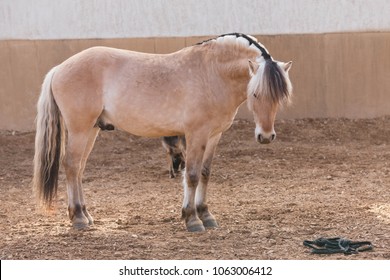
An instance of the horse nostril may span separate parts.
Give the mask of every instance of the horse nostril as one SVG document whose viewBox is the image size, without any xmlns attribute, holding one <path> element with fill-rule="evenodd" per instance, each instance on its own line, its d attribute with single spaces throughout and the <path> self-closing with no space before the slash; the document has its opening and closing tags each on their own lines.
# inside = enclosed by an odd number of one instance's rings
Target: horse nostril
<svg viewBox="0 0 390 280">
<path fill-rule="evenodd" d="M 272 141 L 276 138 L 276 134 L 274 132 L 271 136 L 271 141 Z"/>
<path fill-rule="evenodd" d="M 257 137 L 257 141 L 261 143 L 263 139 L 260 133 L 259 135 L 258 133 Z"/>
</svg>

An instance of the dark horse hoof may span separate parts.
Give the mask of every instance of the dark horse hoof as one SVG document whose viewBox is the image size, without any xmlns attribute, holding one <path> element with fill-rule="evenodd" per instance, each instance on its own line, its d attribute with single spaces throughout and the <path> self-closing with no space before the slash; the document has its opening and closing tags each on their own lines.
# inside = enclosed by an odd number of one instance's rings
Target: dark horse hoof
<svg viewBox="0 0 390 280">
<path fill-rule="evenodd" d="M 208 220 L 203 220 L 203 226 L 206 228 L 218 228 L 218 224 L 215 219 L 210 219 Z"/>
<path fill-rule="evenodd" d="M 189 226 L 187 224 L 187 230 L 190 232 L 200 232 L 205 231 L 205 226 L 204 228 L 203 224 L 196 224 Z"/>
</svg>

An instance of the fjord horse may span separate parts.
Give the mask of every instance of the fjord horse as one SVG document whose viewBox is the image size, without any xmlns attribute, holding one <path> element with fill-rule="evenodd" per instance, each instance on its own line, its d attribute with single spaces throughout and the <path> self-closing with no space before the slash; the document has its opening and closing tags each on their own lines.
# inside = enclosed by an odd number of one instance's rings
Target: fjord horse
<svg viewBox="0 0 390 280">
<path fill-rule="evenodd" d="M 182 213 L 188 231 L 200 231 L 218 226 L 206 203 L 207 188 L 213 156 L 222 133 L 230 127 L 240 105 L 246 100 L 256 122 L 255 137 L 259 143 L 269 143 L 275 139 L 274 122 L 279 105 L 291 97 L 292 88 L 288 73 L 292 62 L 285 63 L 274 60 L 264 46 L 253 37 L 238 33 L 222 35 L 170 54 L 148 54 L 104 47 L 94 47 L 80 52 L 49 71 L 44 80 L 37 107 L 33 186 L 37 197 L 43 206 L 50 207 L 57 191 L 59 166 L 61 161 L 66 173 L 68 196 L 68 213 L 74 228 L 84 228 L 93 223 L 93 219 L 87 210 L 82 187 L 82 178 L 88 157 L 100 130 L 118 128 L 138 136 L 155 137 L 184 135 L 186 140 L 186 168 L 183 176 L 184 194 Z"/>
</svg>

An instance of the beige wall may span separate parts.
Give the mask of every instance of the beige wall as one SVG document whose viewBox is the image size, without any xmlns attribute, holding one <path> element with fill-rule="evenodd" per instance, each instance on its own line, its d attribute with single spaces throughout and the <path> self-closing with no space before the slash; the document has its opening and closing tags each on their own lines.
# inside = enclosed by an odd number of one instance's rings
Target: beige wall
<svg viewBox="0 0 390 280">
<path fill-rule="evenodd" d="M 275 59 L 295 62 L 291 71 L 291 77 L 294 87 L 294 98 L 292 106 L 284 109 L 279 115 L 280 118 L 331 117 L 364 118 L 390 115 L 390 32 L 377 32 L 375 33 L 356 33 L 256 36 L 266 46 Z M 0 40 L 0 129 L 15 130 L 32 130 L 35 116 L 35 106 L 38 96 L 41 83 L 46 72 L 52 67 L 60 63 L 71 55 L 91 46 L 101 45 L 147 52 L 163 53 L 170 52 L 195 43 L 204 39 L 204 37 L 180 37 L 176 38 L 106 39 L 52 40 Z M 240 111 L 238 117 L 251 118 L 244 106 Z"/>
</svg>

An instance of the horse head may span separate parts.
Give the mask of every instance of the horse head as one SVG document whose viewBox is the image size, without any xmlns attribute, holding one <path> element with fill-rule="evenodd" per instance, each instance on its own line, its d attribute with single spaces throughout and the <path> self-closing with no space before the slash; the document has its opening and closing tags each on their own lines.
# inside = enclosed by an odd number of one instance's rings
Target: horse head
<svg viewBox="0 0 390 280">
<path fill-rule="evenodd" d="M 270 143 L 277 137 L 274 129 L 274 123 L 278 109 L 283 102 L 291 100 L 292 87 L 288 73 L 291 67 L 292 63 L 291 61 L 287 63 L 272 60 L 272 58 L 266 59 L 261 57 L 254 61 L 249 60 L 249 67 L 250 79 L 247 90 L 248 90 L 248 108 L 253 114 L 256 125 L 255 134 L 256 141 L 262 144 L 266 144 Z"/>
</svg>

